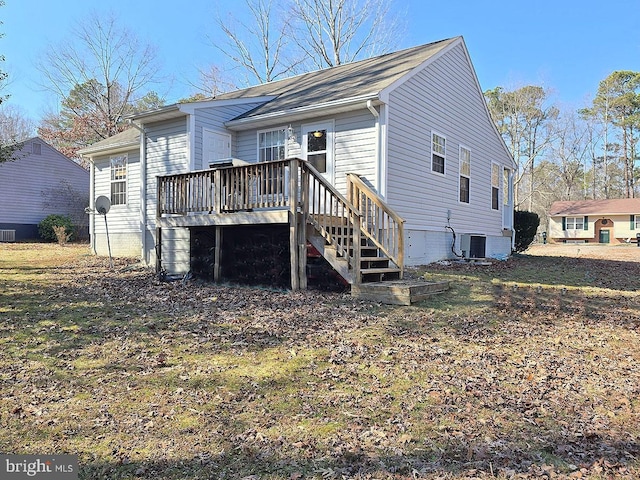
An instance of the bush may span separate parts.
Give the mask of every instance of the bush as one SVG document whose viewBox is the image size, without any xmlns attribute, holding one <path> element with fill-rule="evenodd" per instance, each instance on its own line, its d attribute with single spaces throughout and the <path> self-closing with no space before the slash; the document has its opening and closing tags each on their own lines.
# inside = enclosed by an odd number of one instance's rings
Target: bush
<svg viewBox="0 0 640 480">
<path fill-rule="evenodd" d="M 58 241 L 58 237 L 53 227 L 64 227 L 68 240 L 73 239 L 74 227 L 72 220 L 68 216 L 56 214 L 53 214 L 46 217 L 39 223 L 38 227 L 39 235 L 45 240 L 54 241 Z"/>
<path fill-rule="evenodd" d="M 514 221 L 515 225 L 515 251 L 520 252 L 526 250 L 535 237 L 540 221 L 538 214 L 527 211 L 515 211 Z"/>
</svg>

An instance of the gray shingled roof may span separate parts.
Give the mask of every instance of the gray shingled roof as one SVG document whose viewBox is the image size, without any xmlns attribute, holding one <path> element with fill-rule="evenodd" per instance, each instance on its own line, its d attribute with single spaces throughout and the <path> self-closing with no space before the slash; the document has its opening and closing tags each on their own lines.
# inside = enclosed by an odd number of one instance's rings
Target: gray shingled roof
<svg viewBox="0 0 640 480">
<path fill-rule="evenodd" d="M 339 66 L 307 73 L 293 77 L 222 94 L 210 100 L 248 99 L 262 97 L 276 97 L 256 108 L 239 116 L 233 120 L 247 119 L 279 112 L 286 112 L 294 109 L 319 105 L 367 96 L 374 97 L 398 80 L 462 37 L 455 37 Z M 86 155 L 133 145 L 139 140 L 140 133 L 137 129 L 132 128 L 80 150 L 79 154 Z M 185 114 L 180 111 L 180 104 L 174 104 L 157 110 L 140 114 L 152 116 L 166 112 L 172 115 Z M 206 100 L 201 102 L 188 102 L 197 108 L 197 103 L 208 103 Z"/>
<path fill-rule="evenodd" d="M 448 39 L 395 52 L 368 59 L 308 73 L 277 81 L 219 95 L 215 98 L 219 100 L 265 96 L 277 96 L 273 100 L 237 118 L 246 118 L 303 107 L 327 103 L 360 96 L 377 94 L 461 37 Z"/>
<path fill-rule="evenodd" d="M 131 128 L 95 143 L 85 148 L 79 150 L 80 155 L 84 155 L 97 152 L 102 150 L 115 149 L 121 147 L 127 147 L 140 142 L 140 132 L 136 128 L 132 127 Z"/>
<path fill-rule="evenodd" d="M 549 211 L 550 216 L 586 215 L 609 214 L 640 214 L 640 198 L 633 198 L 629 199 L 614 199 L 594 200 L 572 201 L 557 201 L 552 204 Z"/>
</svg>

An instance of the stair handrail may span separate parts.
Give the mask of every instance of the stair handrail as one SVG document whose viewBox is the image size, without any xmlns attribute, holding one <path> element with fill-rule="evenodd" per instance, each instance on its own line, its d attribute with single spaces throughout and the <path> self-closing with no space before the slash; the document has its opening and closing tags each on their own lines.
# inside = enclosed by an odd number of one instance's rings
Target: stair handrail
<svg viewBox="0 0 640 480">
<path fill-rule="evenodd" d="M 403 278 L 404 268 L 404 226 L 405 220 L 386 203 L 382 197 L 363 181 L 359 174 L 347 173 L 347 188 L 349 201 L 361 214 L 361 232 L 392 261 L 400 270 L 400 278 Z"/>
<path fill-rule="evenodd" d="M 345 258 L 352 270 L 354 283 L 360 283 L 360 266 L 361 248 L 360 241 L 361 235 L 362 213 L 343 195 L 312 165 L 308 161 L 300 160 L 301 178 L 301 209 L 305 216 L 305 222 L 312 225 L 325 239 L 329 244 L 335 247 L 337 252 Z M 347 224 L 340 226 L 336 223 L 346 220 Z M 331 227 L 338 227 L 333 233 Z"/>
</svg>

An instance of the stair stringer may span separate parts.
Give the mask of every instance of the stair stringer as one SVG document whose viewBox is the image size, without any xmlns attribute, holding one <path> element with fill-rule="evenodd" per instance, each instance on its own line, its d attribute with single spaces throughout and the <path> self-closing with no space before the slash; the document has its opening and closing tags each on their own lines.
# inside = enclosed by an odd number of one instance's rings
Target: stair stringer
<svg viewBox="0 0 640 480">
<path fill-rule="evenodd" d="M 356 279 L 354 277 L 353 272 L 345 258 L 338 255 L 336 247 L 327 243 L 324 237 L 311 225 L 307 225 L 307 239 L 313 246 L 340 276 L 344 278 L 349 284 L 353 285 Z"/>
</svg>

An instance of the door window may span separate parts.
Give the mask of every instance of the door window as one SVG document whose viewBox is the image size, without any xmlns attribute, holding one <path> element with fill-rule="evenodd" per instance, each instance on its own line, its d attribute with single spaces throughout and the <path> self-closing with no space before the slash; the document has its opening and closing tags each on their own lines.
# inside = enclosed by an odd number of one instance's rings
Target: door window
<svg viewBox="0 0 640 480">
<path fill-rule="evenodd" d="M 307 160 L 321 173 L 327 173 L 327 129 L 318 129 L 320 130 L 310 131 L 307 136 Z"/>
</svg>

